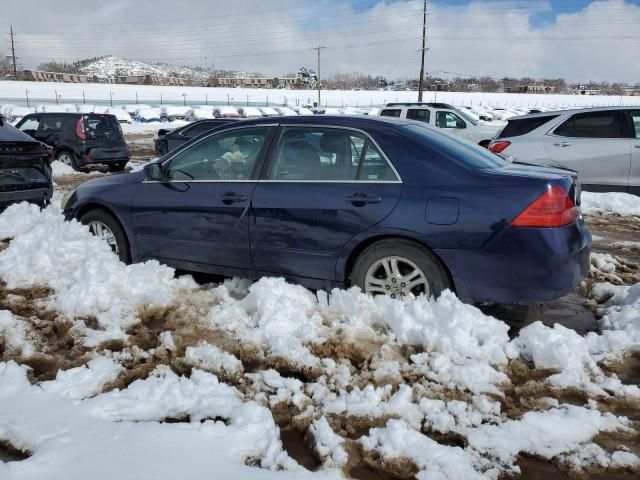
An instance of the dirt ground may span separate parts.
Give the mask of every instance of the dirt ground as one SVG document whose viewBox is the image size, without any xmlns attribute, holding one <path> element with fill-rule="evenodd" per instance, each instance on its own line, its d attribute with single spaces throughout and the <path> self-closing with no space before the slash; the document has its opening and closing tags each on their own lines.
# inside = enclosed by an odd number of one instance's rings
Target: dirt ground
<svg viewBox="0 0 640 480">
<path fill-rule="evenodd" d="M 199 314 L 213 305 L 206 295 L 208 278 L 197 278 L 204 283 L 202 297 L 160 312 L 141 312 L 142 322 L 129 330 L 130 340 L 101 345 L 99 349 L 130 358 L 123 363 L 126 372 L 105 389 L 124 388 L 137 379 L 144 378 L 159 364 L 169 365 L 176 373 L 189 375 L 192 367 L 184 362 L 185 349 L 203 339 L 237 356 L 243 362 L 245 374 L 273 368 L 285 376 L 294 377 L 304 382 L 315 380 L 316 372 L 301 370 L 246 348 L 227 333 L 202 327 L 197 320 Z M 60 368 L 66 369 L 81 365 L 94 353 L 78 341 L 69 320 L 45 309 L 40 300 L 51 293 L 46 288 L 10 291 L 0 284 L 0 309 L 7 309 L 22 317 L 32 319 L 34 342 L 41 346 L 39 353 L 28 359 L 21 359 L 4 350 L 0 343 L 0 360 L 15 359 L 32 367 L 31 378 L 33 382 L 52 379 Z M 587 296 L 592 278 L 580 288 L 557 301 L 527 309 L 501 306 L 484 306 L 482 311 L 508 322 L 514 335 L 523 327 L 539 319 L 548 325 L 559 323 L 582 334 L 597 330 L 597 304 Z M 630 284 L 640 281 L 640 242 L 640 221 L 609 217 L 587 217 L 587 222 L 594 236 L 593 252 L 612 254 L 625 268 L 620 281 Z M 401 466 L 392 472 L 377 459 L 364 455 L 355 440 L 371 427 L 384 425 L 386 418 L 371 419 L 372 423 L 357 419 L 336 416 L 328 419 L 335 431 L 346 438 L 349 463 L 343 469 L 352 478 L 368 480 L 410 478 L 416 473 L 412 465 Z M 551 392 L 542 385 L 549 372 L 539 372 L 526 365 L 515 362 L 509 366 L 508 374 L 513 385 L 499 401 L 509 418 L 516 418 L 532 404 L 546 396 L 554 396 L 565 403 L 584 404 L 588 399 L 578 392 Z M 282 430 L 281 437 L 286 450 L 302 465 L 311 470 L 319 468 L 322 462 L 315 451 L 308 431 L 309 425 L 298 407 L 287 404 L 271 406 L 274 418 Z M 519 461 L 523 479 L 625 479 L 638 478 L 638 472 L 569 472 L 563 466 L 536 458 L 522 457 Z M 327 357 L 348 360 L 353 367 L 353 380 L 372 383 L 372 352 L 380 351 L 381 345 L 343 345 L 338 338 L 317 347 Z M 132 167 L 140 166 L 155 157 L 152 134 L 127 135 L 132 153 Z M 610 368 L 626 383 L 640 383 L 640 355 Z M 640 406 L 617 401 L 599 405 L 602 409 L 626 415 L 640 426 Z M 623 438 L 595 440 L 604 448 L 610 442 L 623 445 L 636 454 L 640 454 L 640 435 L 631 435 Z M 256 387 L 240 375 L 223 379 L 236 387 L 249 398 L 257 394 Z M 69 190 L 89 178 L 85 173 L 55 179 L 59 190 Z M 18 461 L 26 455 L 0 442 L 0 459 Z M 173 351 L 163 350 L 159 344 L 159 333 L 170 330 L 177 346 Z M 437 439 L 447 444 L 464 446 L 464 439 L 453 436 Z M 418 385 L 422 383 L 428 388 L 428 382 L 418 378 L 403 378 L 395 380 Z M 407 361 L 413 351 L 399 350 L 393 354 Z M 82 319 L 89 327 L 93 319 Z M 167 419 L 167 421 L 188 421 L 188 419 Z M 464 391 L 454 393 L 464 398 Z"/>
</svg>

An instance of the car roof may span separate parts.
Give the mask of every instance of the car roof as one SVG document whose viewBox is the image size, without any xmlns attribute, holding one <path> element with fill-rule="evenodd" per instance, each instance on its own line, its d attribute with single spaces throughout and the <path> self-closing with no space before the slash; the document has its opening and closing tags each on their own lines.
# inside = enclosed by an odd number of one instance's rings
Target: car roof
<svg viewBox="0 0 640 480">
<path fill-rule="evenodd" d="M 359 115 L 324 115 L 302 116 L 288 116 L 266 117 L 254 119 L 246 119 L 239 123 L 234 122 L 233 126 L 241 124 L 242 126 L 251 125 L 273 124 L 275 123 L 282 124 L 295 125 L 338 126 L 356 128 L 362 128 L 380 126 L 396 127 L 406 125 L 412 125 L 416 122 L 409 120 L 390 117 L 383 117 Z"/>
<path fill-rule="evenodd" d="M 4 117 L 0 116 L 0 142 L 16 142 L 37 143 L 33 138 L 17 129 L 8 123 Z"/>
<path fill-rule="evenodd" d="M 507 121 L 514 120 L 518 120 L 528 118 L 551 116 L 555 116 L 569 114 L 593 112 L 617 110 L 640 109 L 640 105 L 636 106 L 621 106 L 599 107 L 591 107 L 577 108 L 554 110 L 510 117 Z"/>
</svg>

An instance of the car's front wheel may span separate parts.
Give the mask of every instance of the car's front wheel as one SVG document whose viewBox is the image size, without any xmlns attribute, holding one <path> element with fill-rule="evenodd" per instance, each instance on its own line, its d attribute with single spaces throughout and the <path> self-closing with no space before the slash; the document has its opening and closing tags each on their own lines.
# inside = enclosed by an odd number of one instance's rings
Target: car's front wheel
<svg viewBox="0 0 640 480">
<path fill-rule="evenodd" d="M 351 285 L 359 287 L 363 292 L 375 295 L 383 294 L 398 299 L 410 299 L 422 295 L 438 297 L 445 289 L 454 289 L 448 273 L 441 261 L 426 248 L 409 240 L 401 239 L 386 239 L 375 243 L 364 250 L 355 261 L 351 276 Z"/>
<path fill-rule="evenodd" d="M 130 263 L 130 251 L 126 236 L 122 228 L 116 219 L 110 214 L 104 210 L 96 209 L 83 214 L 80 219 L 81 223 L 88 226 L 91 233 L 95 236 L 105 241 L 122 262 L 126 263 Z"/>
</svg>

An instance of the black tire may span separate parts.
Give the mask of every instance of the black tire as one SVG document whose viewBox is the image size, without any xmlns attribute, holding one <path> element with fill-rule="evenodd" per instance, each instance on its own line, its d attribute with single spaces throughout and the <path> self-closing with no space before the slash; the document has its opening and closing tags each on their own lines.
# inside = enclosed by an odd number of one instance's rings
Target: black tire
<svg viewBox="0 0 640 480">
<path fill-rule="evenodd" d="M 80 219 L 81 223 L 88 226 L 93 222 L 99 222 L 108 228 L 113 235 L 117 249 L 117 253 L 114 249 L 114 253 L 116 253 L 121 261 L 126 264 L 131 263 L 130 249 L 128 241 L 125 233 L 118 221 L 109 213 L 100 209 L 96 209 L 86 212 Z"/>
<path fill-rule="evenodd" d="M 55 156 L 55 160 L 68 165 L 72 167 L 74 170 L 79 171 L 81 170 L 76 157 L 71 151 L 67 150 L 62 150 L 57 152 Z M 69 161 L 66 160 L 68 157 Z"/>
<path fill-rule="evenodd" d="M 118 162 L 116 163 L 112 163 L 107 165 L 110 172 L 119 172 L 124 170 L 126 165 L 126 162 Z"/>
<path fill-rule="evenodd" d="M 386 257 L 401 257 L 412 262 L 423 272 L 428 284 L 430 296 L 438 297 L 446 288 L 454 292 L 454 287 L 447 269 L 437 257 L 427 248 L 409 240 L 398 238 L 391 238 L 378 241 L 365 249 L 356 259 L 350 277 L 350 285 L 359 287 L 363 292 L 367 291 L 365 287 L 365 279 L 369 270 L 378 262 Z"/>
</svg>

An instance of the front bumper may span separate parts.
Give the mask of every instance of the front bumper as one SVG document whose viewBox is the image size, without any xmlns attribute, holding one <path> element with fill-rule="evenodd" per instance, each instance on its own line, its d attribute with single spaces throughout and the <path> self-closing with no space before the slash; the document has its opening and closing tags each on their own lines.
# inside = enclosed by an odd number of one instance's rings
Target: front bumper
<svg viewBox="0 0 640 480">
<path fill-rule="evenodd" d="M 519 228 L 507 227 L 502 231 L 483 248 L 478 250 L 451 250 L 441 249 L 435 251 L 445 263 L 451 273 L 459 296 L 466 301 L 477 303 L 493 302 L 498 303 L 522 303 L 548 301 L 561 297 L 575 288 L 589 272 L 590 260 L 591 234 L 582 219 L 574 224 L 557 228 Z"/>
</svg>

